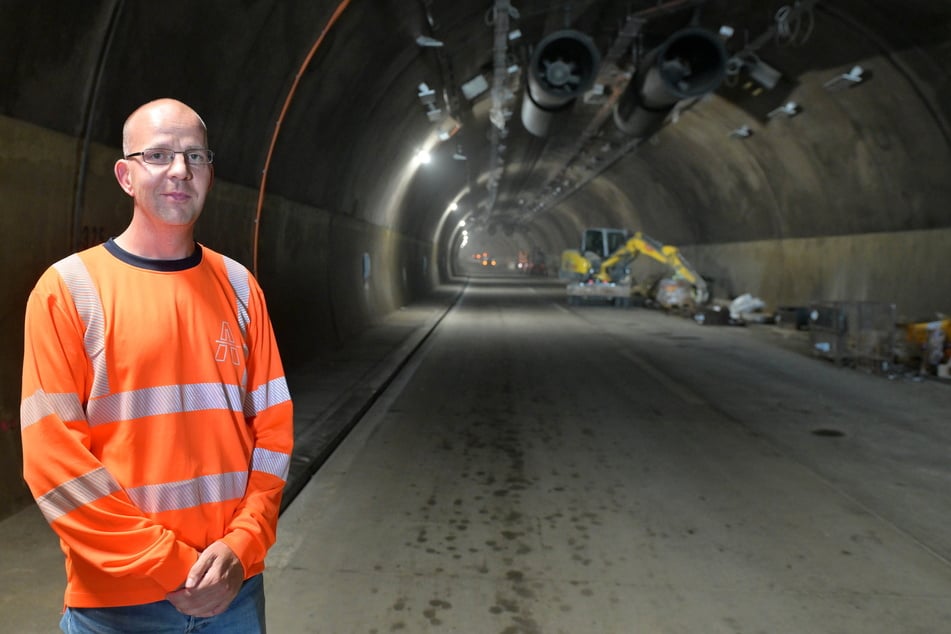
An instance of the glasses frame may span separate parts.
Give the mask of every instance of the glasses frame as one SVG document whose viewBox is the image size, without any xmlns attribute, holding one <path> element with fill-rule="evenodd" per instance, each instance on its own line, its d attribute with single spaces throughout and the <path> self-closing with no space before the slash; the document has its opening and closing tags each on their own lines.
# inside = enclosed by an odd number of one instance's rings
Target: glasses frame
<svg viewBox="0 0 951 634">
<path fill-rule="evenodd" d="M 143 162 L 152 165 L 171 165 L 174 161 L 174 154 L 182 154 L 186 164 L 190 166 L 202 166 L 214 164 L 214 152 L 207 148 L 192 148 L 182 151 L 176 151 L 168 148 L 157 147 L 153 148 L 145 148 L 144 150 L 128 154 L 123 157 L 129 159 L 138 156 L 142 157 Z M 168 162 L 157 162 L 151 161 L 146 158 L 146 154 L 152 152 L 166 152 L 172 154 L 172 160 Z M 197 151 L 207 152 L 209 159 L 207 163 L 201 162 L 192 162 L 187 158 L 188 153 Z"/>
</svg>

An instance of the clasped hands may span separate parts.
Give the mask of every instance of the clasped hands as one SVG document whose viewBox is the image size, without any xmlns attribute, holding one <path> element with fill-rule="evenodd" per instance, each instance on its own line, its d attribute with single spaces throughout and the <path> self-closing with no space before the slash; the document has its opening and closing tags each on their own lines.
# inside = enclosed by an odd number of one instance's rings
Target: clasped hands
<svg viewBox="0 0 951 634">
<path fill-rule="evenodd" d="M 240 590 L 244 579 L 244 567 L 231 549 L 224 542 L 216 541 L 201 553 L 190 570 L 184 585 L 166 596 L 167 600 L 182 613 L 191 616 L 203 618 L 219 615 L 225 611 Z"/>
</svg>

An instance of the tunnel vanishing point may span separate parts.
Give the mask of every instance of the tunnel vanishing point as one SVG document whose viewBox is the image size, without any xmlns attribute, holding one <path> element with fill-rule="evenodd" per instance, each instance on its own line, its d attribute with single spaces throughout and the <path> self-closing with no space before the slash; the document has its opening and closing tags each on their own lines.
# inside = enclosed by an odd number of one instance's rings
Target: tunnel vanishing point
<svg viewBox="0 0 951 634">
<path fill-rule="evenodd" d="M 20 473 L 19 409 L 23 311 L 28 293 L 43 270 L 58 259 L 121 232 L 132 206 L 112 177 L 124 120 L 138 105 L 158 97 L 175 97 L 194 107 L 205 119 L 215 157 L 216 182 L 197 232 L 199 240 L 251 267 L 264 287 L 288 371 L 356 336 L 387 314 L 462 276 L 474 249 L 513 260 L 518 252 L 535 254 L 553 275 L 561 250 L 574 247 L 587 226 L 637 229 L 679 247 L 723 299 L 749 292 L 773 306 L 837 300 L 893 302 L 901 319 L 920 320 L 951 312 L 951 82 L 951 4 L 943 0 L 585 0 L 570 2 L 550 0 L 265 0 L 144 3 L 121 0 L 45 1 L 4 0 L 0 8 L 0 195 L 4 269 L 0 411 L 0 519 L 31 503 Z"/>
</svg>

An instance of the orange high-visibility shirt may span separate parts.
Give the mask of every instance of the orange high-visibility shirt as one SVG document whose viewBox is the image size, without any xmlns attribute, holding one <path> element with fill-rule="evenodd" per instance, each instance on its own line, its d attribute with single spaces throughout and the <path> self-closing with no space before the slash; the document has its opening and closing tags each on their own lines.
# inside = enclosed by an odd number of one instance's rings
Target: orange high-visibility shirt
<svg viewBox="0 0 951 634">
<path fill-rule="evenodd" d="M 60 260 L 43 274 L 29 298 L 26 313 L 21 418 L 25 478 L 44 515 L 59 537 L 66 557 L 67 585 L 65 603 L 71 607 L 105 607 L 156 602 L 183 584 L 200 551 L 222 539 L 241 560 L 247 578 L 262 571 L 266 552 L 274 542 L 281 495 L 289 468 L 293 440 L 292 405 L 261 288 L 243 265 L 199 245 L 189 259 L 171 261 L 146 260 L 124 252 L 112 241 Z"/>
</svg>

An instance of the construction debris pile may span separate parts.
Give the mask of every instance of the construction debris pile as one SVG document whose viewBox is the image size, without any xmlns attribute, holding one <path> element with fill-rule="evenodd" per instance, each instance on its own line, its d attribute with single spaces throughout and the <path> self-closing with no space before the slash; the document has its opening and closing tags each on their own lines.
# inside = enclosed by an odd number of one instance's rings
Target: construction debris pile
<svg viewBox="0 0 951 634">
<path fill-rule="evenodd" d="M 807 332 L 811 350 L 815 356 L 829 360 L 837 364 L 863 368 L 893 377 L 900 375 L 933 376 L 944 379 L 951 379 L 951 319 L 939 314 L 932 320 L 900 321 L 896 319 L 896 306 L 889 303 L 862 301 L 817 302 L 808 306 L 782 306 L 773 314 L 773 322 L 778 326 Z M 743 304 L 750 304 L 743 295 Z"/>
</svg>

